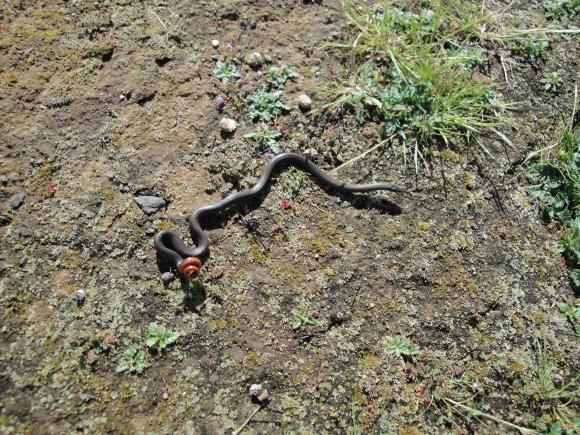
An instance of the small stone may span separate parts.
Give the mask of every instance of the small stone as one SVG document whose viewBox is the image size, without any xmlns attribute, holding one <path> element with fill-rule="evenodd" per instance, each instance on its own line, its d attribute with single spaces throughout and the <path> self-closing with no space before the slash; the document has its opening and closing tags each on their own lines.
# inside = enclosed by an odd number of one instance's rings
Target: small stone
<svg viewBox="0 0 580 435">
<path fill-rule="evenodd" d="M 166 202 L 161 198 L 156 196 L 144 195 L 133 197 L 135 201 L 148 216 L 159 211 L 166 207 Z"/>
<path fill-rule="evenodd" d="M 258 52 L 254 52 L 252 53 L 246 57 L 246 63 L 249 64 L 252 69 L 257 69 L 261 67 L 264 63 L 264 59 L 262 55 Z"/>
<path fill-rule="evenodd" d="M 211 41 L 212 46 L 215 48 L 217 48 L 218 47 L 220 42 L 218 41 L 220 40 L 215 39 Z"/>
<path fill-rule="evenodd" d="M 236 130 L 238 126 L 238 124 L 235 120 L 228 118 L 222 118 L 219 124 L 220 129 L 223 134 L 229 135 L 233 134 Z"/>
<path fill-rule="evenodd" d="M 19 192 L 12 197 L 10 201 L 10 206 L 12 209 L 16 209 L 20 207 L 23 203 L 24 202 L 25 194 L 24 192 Z"/>
<path fill-rule="evenodd" d="M 298 98 L 298 105 L 300 109 L 301 110 L 305 112 L 310 111 L 312 107 L 312 102 L 311 98 L 307 95 L 305 94 L 301 94 Z"/>
<path fill-rule="evenodd" d="M 210 277 L 211 279 L 216 280 L 222 278 L 225 272 L 224 269 L 214 269 L 210 275 Z"/>
<path fill-rule="evenodd" d="M 251 19 L 249 23 L 249 26 L 251 30 L 256 29 L 257 25 L 256 21 L 253 19 Z"/>
<path fill-rule="evenodd" d="M 253 384 L 250 386 L 249 393 L 251 397 L 259 398 L 258 397 L 263 394 L 263 389 L 261 384 Z"/>
<path fill-rule="evenodd" d="M 80 289 L 76 291 L 74 295 L 74 299 L 76 300 L 78 304 L 82 304 L 84 301 L 86 297 L 85 291 L 82 289 Z"/>
<path fill-rule="evenodd" d="M 169 272 L 166 272 L 161 275 L 161 280 L 164 285 L 168 285 L 169 284 L 175 280 L 175 276 L 173 273 Z"/>
<path fill-rule="evenodd" d="M 317 150 L 313 148 L 310 148 L 304 151 L 304 155 L 309 159 L 312 159 L 319 155 Z"/>
<path fill-rule="evenodd" d="M 97 359 L 95 352 L 93 350 L 89 350 L 86 355 L 86 360 L 87 364 L 92 365 L 96 363 Z"/>
</svg>

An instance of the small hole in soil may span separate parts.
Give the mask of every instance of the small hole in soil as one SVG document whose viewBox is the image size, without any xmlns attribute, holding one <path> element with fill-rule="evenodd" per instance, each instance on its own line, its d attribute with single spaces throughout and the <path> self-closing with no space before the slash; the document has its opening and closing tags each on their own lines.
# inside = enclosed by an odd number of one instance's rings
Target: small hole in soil
<svg viewBox="0 0 580 435">
<path fill-rule="evenodd" d="M 107 62 L 111 61 L 114 51 L 115 50 L 111 49 L 103 54 L 101 58 L 102 62 Z"/>
<path fill-rule="evenodd" d="M 159 59 L 155 59 L 155 63 L 156 63 L 158 67 L 162 67 L 164 66 L 172 60 L 171 58 L 161 58 Z"/>
</svg>

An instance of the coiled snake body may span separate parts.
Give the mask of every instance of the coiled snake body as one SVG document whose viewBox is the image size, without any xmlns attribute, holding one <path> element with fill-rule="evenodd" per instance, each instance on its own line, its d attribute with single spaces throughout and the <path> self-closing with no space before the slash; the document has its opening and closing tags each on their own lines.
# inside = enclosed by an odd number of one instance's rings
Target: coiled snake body
<svg viewBox="0 0 580 435">
<path fill-rule="evenodd" d="M 192 213 L 189 219 L 189 227 L 191 236 L 196 246 L 195 249 L 189 248 L 176 233 L 169 231 L 162 231 L 155 236 L 154 245 L 161 259 L 167 264 L 178 270 L 181 275 L 187 279 L 196 278 L 200 273 L 202 264 L 209 256 L 209 239 L 200 224 L 200 219 L 219 212 L 243 201 L 249 200 L 257 196 L 264 191 L 275 169 L 283 165 L 296 166 L 311 174 L 319 182 L 341 192 L 351 193 L 356 192 L 369 192 L 379 190 L 398 192 L 405 190 L 394 184 L 383 183 L 367 184 L 350 184 L 335 180 L 328 174 L 319 168 L 305 156 L 294 153 L 284 153 L 277 156 L 268 163 L 261 177 L 256 185 L 250 189 L 232 195 L 215 204 L 199 208 Z"/>
</svg>

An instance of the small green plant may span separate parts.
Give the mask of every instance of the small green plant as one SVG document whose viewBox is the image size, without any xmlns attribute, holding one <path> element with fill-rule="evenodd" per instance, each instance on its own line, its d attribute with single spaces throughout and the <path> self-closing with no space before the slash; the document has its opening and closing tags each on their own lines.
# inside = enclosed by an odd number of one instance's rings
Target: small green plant
<svg viewBox="0 0 580 435">
<path fill-rule="evenodd" d="M 569 427 L 564 427 L 560 421 L 556 422 L 550 426 L 549 432 L 547 432 L 547 435 L 576 435 L 580 433 L 580 418 L 574 418 L 571 423 Z"/>
<path fill-rule="evenodd" d="M 141 374 L 148 366 L 146 362 L 146 356 L 144 351 L 136 348 L 135 346 L 130 346 L 124 353 L 119 364 L 116 369 L 117 373 L 127 372 Z"/>
<path fill-rule="evenodd" d="M 280 145 L 277 141 L 282 135 L 279 131 L 271 128 L 264 127 L 255 132 L 245 135 L 244 137 L 258 144 L 260 151 L 265 151 L 269 149 L 272 153 L 276 154 L 280 153 Z"/>
<path fill-rule="evenodd" d="M 292 197 L 296 196 L 299 192 L 303 191 L 308 186 L 312 186 L 313 184 L 312 178 L 307 172 L 294 168 L 290 172 L 287 177 L 285 177 L 281 184 L 283 191 L 287 196 Z"/>
<path fill-rule="evenodd" d="M 553 72 L 549 72 L 545 73 L 541 81 L 546 91 L 558 92 L 563 84 L 563 80 L 558 70 Z"/>
<path fill-rule="evenodd" d="M 273 92 L 268 92 L 264 86 L 261 86 L 255 94 L 249 96 L 248 99 L 251 104 L 249 113 L 250 117 L 254 120 L 270 121 L 273 118 L 291 109 L 280 101 L 281 91 Z"/>
<path fill-rule="evenodd" d="M 568 302 L 557 303 L 557 306 L 561 312 L 565 315 L 570 323 L 571 323 L 575 330 L 576 335 L 580 340 L 580 299 L 577 299 L 574 305 Z"/>
<path fill-rule="evenodd" d="M 485 51 L 482 49 L 473 49 L 466 47 L 459 46 L 457 49 L 452 49 L 448 50 L 449 59 L 456 61 L 458 65 L 462 65 L 469 68 L 474 68 L 483 65 L 485 60 Z"/>
<path fill-rule="evenodd" d="M 272 67 L 265 73 L 265 77 L 267 82 L 271 87 L 276 88 L 282 88 L 288 80 L 294 80 L 299 77 L 297 73 L 286 66 L 282 66 L 280 67 Z"/>
<path fill-rule="evenodd" d="M 530 194 L 537 198 L 546 220 L 559 222 L 564 227 L 564 234 L 560 242 L 560 247 L 565 258 L 573 269 L 573 276 L 576 286 L 580 286 L 580 124 L 574 126 L 572 125 L 564 132 L 556 146 L 549 148 L 549 153 L 541 158 L 529 167 L 529 173 L 534 184 L 529 189 Z"/>
<path fill-rule="evenodd" d="M 149 325 L 149 336 L 146 342 L 147 347 L 154 350 L 158 351 L 162 351 L 171 344 L 175 343 L 180 336 L 179 332 L 173 332 L 160 327 L 157 323 L 154 322 Z"/>
<path fill-rule="evenodd" d="M 299 329 L 307 325 L 316 325 L 316 321 L 309 313 L 307 309 L 301 308 L 293 311 L 293 315 L 294 319 L 293 328 L 295 330 Z"/>
<path fill-rule="evenodd" d="M 580 15 L 580 0 L 548 0 L 545 4 L 545 11 L 546 17 L 550 20 L 566 21 L 567 20 L 573 19 Z"/>
<path fill-rule="evenodd" d="M 220 80 L 226 82 L 230 80 L 239 78 L 240 74 L 238 68 L 231 62 L 221 62 L 217 61 L 216 67 L 213 71 L 214 76 Z"/>
<path fill-rule="evenodd" d="M 387 354 L 397 357 L 405 356 L 412 359 L 420 354 L 420 349 L 415 345 L 407 338 L 389 337 L 386 338 Z"/>
<path fill-rule="evenodd" d="M 525 57 L 534 68 L 538 69 L 540 66 L 540 62 L 546 59 L 550 46 L 549 42 L 546 40 L 539 40 L 534 37 L 524 39 L 518 42 L 517 46 L 512 50 L 516 53 L 521 55 Z"/>
</svg>

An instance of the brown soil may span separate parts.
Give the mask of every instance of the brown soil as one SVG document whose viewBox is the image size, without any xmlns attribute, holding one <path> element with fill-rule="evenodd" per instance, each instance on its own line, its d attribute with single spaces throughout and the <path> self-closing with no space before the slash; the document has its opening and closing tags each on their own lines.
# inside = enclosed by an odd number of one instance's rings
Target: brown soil
<svg viewBox="0 0 580 435">
<path fill-rule="evenodd" d="M 409 194 L 331 195 L 291 170 L 277 177 L 264 200 L 209 224 L 212 254 L 200 286 L 188 289 L 176 281 L 164 288 L 151 239 L 158 230 L 171 228 L 186 236 L 186 217 L 194 209 L 254 183 L 267 159 L 243 136 L 258 129 L 247 115 L 247 96 L 258 88 L 268 65 L 254 72 L 243 59 L 258 51 L 274 66 L 288 65 L 301 76 L 284 87 L 283 99 L 293 110 L 272 122 L 283 134 L 282 145 L 285 150 L 316 150 L 319 165 L 329 170 L 375 143 L 379 125 L 358 125 L 353 118 L 302 114 L 296 107 L 298 94 L 307 93 L 319 111 L 327 100 L 322 89 L 341 72 L 340 57 L 320 45 L 341 36 L 340 2 L 242 0 L 150 2 L 123 0 L 97 2 L 12 0 L 3 2 L 0 29 L 1 208 L 0 301 L 0 431 L 8 433 L 70 433 L 81 432 L 232 433 L 255 409 L 247 390 L 257 382 L 269 391 L 269 400 L 245 429 L 245 433 L 367 433 L 504 432 L 507 428 L 491 420 L 464 418 L 456 409 L 449 413 L 444 398 L 460 401 L 523 427 L 541 427 L 542 415 L 524 391 L 537 378 L 538 336 L 545 336 L 554 378 L 567 379 L 580 368 L 578 338 L 555 304 L 574 295 L 558 247 L 559 234 L 546 228 L 526 191 L 520 164 L 529 151 L 554 143 L 569 115 L 577 67 L 577 39 L 554 35 L 549 59 L 539 72 L 506 51 L 511 86 L 501 88 L 505 100 L 522 102 L 513 113 L 517 121 L 506 133 L 516 145 L 514 149 L 492 136 L 482 138 L 493 159 L 478 151 L 442 151 L 430 175 L 406 169 L 395 149 L 374 155 L 340 176 L 353 181 L 386 180 L 407 186 Z M 176 344 L 160 354 L 146 352 L 149 366 L 142 375 L 115 372 L 125 350 L 131 345 L 144 349 L 151 321 L 182 334 Z M 540 2 L 520 2 L 506 10 L 502 2 L 491 2 L 499 20 L 533 28 L 546 24 Z M 386 337 L 408 337 L 422 352 L 412 361 L 387 352 Z M 212 75 L 217 60 L 235 60 L 241 72 L 241 80 L 224 85 Z M 147 217 L 132 198 L 146 192 L 166 199 L 168 209 Z M 566 77 L 563 91 L 557 97 L 541 89 L 542 72 L 557 69 Z M 218 99 L 226 98 L 225 113 L 241 124 L 232 139 L 220 137 Z M 503 83 L 499 46 L 481 75 Z M 317 323 L 293 329 L 295 310 L 305 308 Z M 79 288 L 87 295 L 82 305 L 73 298 Z M 280 208 L 282 198 L 293 201 L 290 211 Z"/>
</svg>

